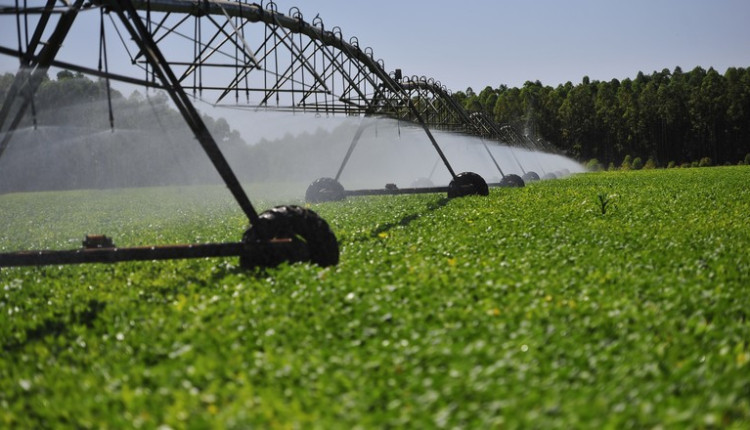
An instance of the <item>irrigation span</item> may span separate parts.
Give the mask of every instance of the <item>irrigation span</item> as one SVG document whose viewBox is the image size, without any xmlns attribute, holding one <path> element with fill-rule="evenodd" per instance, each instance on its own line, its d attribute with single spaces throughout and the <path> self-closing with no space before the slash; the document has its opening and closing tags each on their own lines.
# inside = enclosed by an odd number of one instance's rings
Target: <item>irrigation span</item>
<svg viewBox="0 0 750 430">
<path fill-rule="evenodd" d="M 216 0 L 195 1 L 173 0 L 57 0 L 39 1 L 27 0 L 0 7 L 0 23 L 12 37 L 0 42 L 0 54 L 17 57 L 20 65 L 0 107 L 0 158 L 20 127 L 30 116 L 35 124 L 35 95 L 50 68 L 65 69 L 101 79 L 107 91 L 110 124 L 114 128 L 110 90 L 113 81 L 166 92 L 251 224 L 240 242 L 230 243 L 139 248 L 117 248 L 109 237 L 87 236 L 82 249 L 67 251 L 42 251 L 0 254 L 0 266 L 34 265 L 239 255 L 243 267 L 271 266 L 283 261 L 312 261 L 325 266 L 338 263 L 338 245 L 326 222 L 310 209 L 285 205 L 258 213 L 195 106 L 196 101 L 218 107 L 368 118 L 386 118 L 419 128 L 428 139 L 439 161 L 452 178 L 447 186 L 400 188 L 390 184 L 381 189 L 347 190 L 338 182 L 370 121 L 362 121 L 352 137 L 335 174 L 315 180 L 307 189 L 306 197 L 309 202 L 329 201 L 357 195 L 446 192 L 449 198 L 488 193 L 488 186 L 524 186 L 526 181 L 539 179 L 540 175 L 527 166 L 520 153 L 539 150 L 536 142 L 480 113 L 468 113 L 439 81 L 423 76 L 405 76 L 399 68 L 387 70 L 383 61 L 375 58 L 372 48 L 362 47 L 356 37 L 345 39 L 339 27 L 326 27 L 319 16 L 308 22 L 297 7 L 281 14 L 273 2 L 262 4 Z M 436 136 L 438 131 L 477 137 L 501 179 L 489 185 L 481 175 L 470 171 L 457 172 Z M 492 149 L 501 144 L 508 149 L 514 166 L 502 166 Z"/>
</svg>

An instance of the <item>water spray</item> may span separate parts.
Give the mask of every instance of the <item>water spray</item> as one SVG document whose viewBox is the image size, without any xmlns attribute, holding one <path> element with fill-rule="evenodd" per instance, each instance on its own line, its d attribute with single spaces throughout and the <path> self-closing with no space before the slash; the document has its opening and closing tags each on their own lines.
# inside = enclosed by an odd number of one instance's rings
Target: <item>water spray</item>
<svg viewBox="0 0 750 430">
<path fill-rule="evenodd" d="M 327 224 L 311 210 L 287 205 L 258 213 L 192 102 L 212 98 L 211 106 L 363 117 L 334 178 L 320 178 L 308 187 L 306 198 L 311 202 L 334 200 L 356 195 L 444 192 L 450 197 L 488 194 L 488 184 L 477 172 L 456 172 L 432 130 L 436 130 L 500 140 L 499 126 L 487 118 L 479 125 L 438 81 L 423 76 L 404 78 L 399 68 L 388 74 L 382 60 L 375 59 L 372 49 L 360 47 L 356 36 L 346 41 L 339 27 L 327 30 L 318 16 L 309 24 L 297 7 L 286 14 L 279 13 L 272 2 L 265 6 L 253 3 L 206 0 L 198 3 L 186 0 L 76 0 L 58 9 L 52 1 L 30 0 L 21 6 L 0 10 L 0 17 L 11 17 L 4 25 L 17 28 L 18 47 L 0 45 L 0 54 L 16 57 L 22 62 L 0 110 L 0 158 L 30 105 L 33 112 L 33 96 L 50 66 L 105 79 L 108 90 L 110 80 L 166 92 L 215 169 L 248 219 L 250 226 L 238 243 L 126 249 L 114 247 L 114 240 L 86 238 L 81 250 L 0 254 L 0 265 L 27 264 L 50 264 L 147 259 L 239 256 L 242 267 L 265 266 L 287 261 L 311 261 L 325 266 L 338 262 L 338 244 Z M 394 183 L 375 190 L 347 190 L 338 182 L 370 118 L 385 118 L 418 126 L 429 141 L 451 178 L 447 187 L 399 188 Z M 64 54 L 75 53 L 75 47 L 64 50 L 70 32 L 79 28 L 79 16 L 99 9 L 99 67 L 82 63 L 75 54 L 71 62 Z M 105 13 L 122 43 L 120 57 L 128 57 L 131 69 L 111 65 L 113 44 L 105 40 Z M 522 185 L 524 180 L 516 175 L 506 175 L 484 140 L 484 148 L 503 178 L 499 185 Z M 111 96 L 108 92 L 110 127 L 114 129 Z M 19 18 L 30 14 L 40 16 L 33 24 Z M 30 39 L 22 40 L 21 34 L 34 33 Z M 242 107 L 239 93 L 245 93 L 246 100 Z M 512 157 L 526 175 L 517 156 Z M 226 96 L 235 92 L 234 102 Z"/>
<path fill-rule="evenodd" d="M 89 235 L 83 240 L 81 249 L 66 251 L 31 251 L 0 254 L 0 267 L 13 266 L 92 263 L 99 262 L 111 263 L 124 261 L 236 256 L 240 257 L 240 266 L 245 268 L 274 266 L 284 262 L 311 261 L 323 266 L 338 264 L 339 253 L 337 240 L 325 221 L 311 210 L 295 206 L 281 206 L 258 214 L 199 114 L 188 97 L 168 62 L 130 0 L 112 0 L 101 2 L 110 12 L 114 12 L 144 56 L 152 71 L 168 94 L 237 202 L 248 218 L 251 226 L 244 234 L 241 242 L 229 243 L 117 248 L 112 239 L 103 235 Z M 26 52 L 17 51 L 22 63 L 0 113 L 0 130 L 4 130 L 7 115 L 17 98 L 21 97 L 20 106 L 5 133 L 0 149 L 0 157 L 7 146 L 44 74 L 54 60 L 83 4 L 83 0 L 79 0 L 60 16 L 53 30 L 49 43 L 43 44 L 39 56 L 34 55 L 40 36 L 48 26 L 53 4 L 48 2 L 44 17 L 37 24 L 32 42 L 26 45 Z M 108 78 L 118 78 L 100 70 Z M 107 46 L 101 43 L 100 50 Z M 19 46 L 21 46 L 19 27 Z"/>
</svg>

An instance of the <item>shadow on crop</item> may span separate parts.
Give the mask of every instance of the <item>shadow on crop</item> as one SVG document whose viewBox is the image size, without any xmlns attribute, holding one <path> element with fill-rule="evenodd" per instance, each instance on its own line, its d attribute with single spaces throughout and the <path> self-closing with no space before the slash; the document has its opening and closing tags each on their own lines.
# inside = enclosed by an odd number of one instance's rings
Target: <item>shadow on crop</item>
<svg viewBox="0 0 750 430">
<path fill-rule="evenodd" d="M 445 197 L 433 202 L 429 203 L 425 211 L 420 211 L 416 213 L 407 215 L 398 220 L 380 225 L 379 227 L 373 230 L 367 235 L 357 237 L 352 239 L 353 242 L 359 242 L 379 237 L 382 233 L 387 233 L 394 228 L 407 226 L 422 216 L 426 213 L 433 212 L 447 205 L 451 199 Z"/>
<path fill-rule="evenodd" d="M 82 309 L 71 309 L 69 315 L 66 315 L 62 312 L 56 312 L 50 317 L 45 318 L 38 324 L 32 327 L 26 328 L 23 336 L 17 339 L 12 340 L 1 347 L 5 352 L 12 352 L 21 349 L 26 345 L 33 342 L 40 341 L 47 337 L 59 337 L 68 334 L 71 326 L 81 325 L 91 329 L 99 315 L 106 308 L 106 303 L 95 299 L 90 299 Z"/>
</svg>

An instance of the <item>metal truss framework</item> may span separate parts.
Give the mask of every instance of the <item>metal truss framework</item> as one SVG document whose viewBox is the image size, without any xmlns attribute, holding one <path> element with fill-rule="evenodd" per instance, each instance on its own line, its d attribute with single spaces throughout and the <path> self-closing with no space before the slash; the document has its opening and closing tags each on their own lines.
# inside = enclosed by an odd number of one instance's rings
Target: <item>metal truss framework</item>
<svg viewBox="0 0 750 430">
<path fill-rule="evenodd" d="M 424 77 L 402 78 L 400 69 L 388 73 L 382 60 L 376 60 L 372 49 L 361 47 L 355 36 L 345 41 L 340 27 L 326 28 L 320 16 L 307 23 L 298 8 L 292 8 L 287 15 L 280 13 L 273 2 L 262 4 L 220 0 L 191 1 L 181 0 L 89 0 L 35 2 L 15 0 L 15 5 L 1 8 L 0 14 L 13 18 L 18 36 L 16 46 L 0 46 L 0 53 L 19 57 L 22 65 L 55 66 L 103 78 L 169 91 L 179 86 L 187 95 L 215 106 L 352 115 L 381 116 L 421 124 L 440 153 L 429 129 L 447 130 L 500 140 L 504 138 L 496 124 L 484 117 L 480 122 L 466 112 L 437 81 Z M 57 55 L 78 14 L 101 13 L 98 67 L 60 59 Z M 162 63 L 154 67 L 145 49 L 128 36 L 128 20 L 142 22 L 149 37 L 163 54 Z M 119 43 L 119 54 L 126 56 L 133 67 L 114 71 L 107 68 L 107 45 L 112 52 L 113 39 Z M 14 129 L 13 125 L 7 121 L 9 106 L 4 106 L 0 116 L 0 132 Z M 160 82 L 158 71 L 166 66 L 175 74 L 175 82 Z M 43 35 L 55 17 L 59 17 L 57 26 L 46 42 L 42 42 Z M 136 11 L 129 16 L 116 13 L 126 2 Z M 28 103 L 32 104 L 34 83 L 30 82 L 26 91 Z"/>
<path fill-rule="evenodd" d="M 384 117 L 414 123 L 421 126 L 454 180 L 458 178 L 430 129 L 445 130 L 510 142 L 502 128 L 485 116 L 468 114 L 439 82 L 423 77 L 402 78 L 400 68 L 388 73 L 382 60 L 376 60 L 372 49 L 361 47 L 355 36 L 345 41 L 340 27 L 327 28 L 318 16 L 308 23 L 297 7 L 282 15 L 273 2 L 262 4 L 221 0 L 9 0 L 13 3 L 0 6 L 0 25 L 15 29 L 16 40 L 0 40 L 0 54 L 18 57 L 20 66 L 0 108 L 0 158 L 28 110 L 35 117 L 34 95 L 50 67 L 61 68 L 104 79 L 109 96 L 110 80 L 166 91 L 253 226 L 263 223 L 194 106 L 197 99 L 215 106 L 261 110 L 312 112 L 316 114 Z M 200 251 L 197 256 L 234 254 L 247 245 L 227 244 L 214 250 Z M 362 132 L 357 133 L 339 170 L 338 177 Z M 90 39 L 82 46 L 72 42 L 77 31 Z M 96 53 L 87 57 L 80 52 L 98 46 Z M 98 40 L 91 40 L 92 26 L 98 33 Z M 111 67 L 112 59 L 129 60 Z M 505 176 L 489 150 L 486 149 L 501 174 Z M 256 235 L 264 240 L 262 230 Z"/>
</svg>

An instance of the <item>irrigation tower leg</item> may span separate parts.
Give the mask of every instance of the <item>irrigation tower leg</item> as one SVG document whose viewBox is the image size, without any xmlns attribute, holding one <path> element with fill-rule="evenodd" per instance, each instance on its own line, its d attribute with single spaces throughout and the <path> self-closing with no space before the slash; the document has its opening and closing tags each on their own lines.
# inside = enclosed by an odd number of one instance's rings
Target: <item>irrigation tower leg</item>
<svg viewBox="0 0 750 430">
<path fill-rule="evenodd" d="M 494 156 L 489 149 L 484 139 L 481 139 L 482 143 L 484 147 L 484 148 L 490 157 L 493 163 L 496 167 L 502 177 L 506 177 L 499 165 Z"/>
<path fill-rule="evenodd" d="M 367 126 L 365 123 L 365 118 L 360 123 L 344 158 L 342 162 L 334 179 L 337 181 L 339 181 L 341 175 L 354 149 L 358 143 L 364 131 Z"/>
<path fill-rule="evenodd" d="M 423 118 L 411 100 L 409 98 L 408 103 L 410 109 L 415 116 L 425 132 L 429 139 L 435 149 L 454 180 L 456 180 L 457 176 L 454 170 L 451 166 L 445 155 L 433 135 L 430 131 Z"/>
<path fill-rule="evenodd" d="M 149 31 L 144 24 L 130 0 L 108 0 L 106 2 L 118 16 L 135 42 L 144 54 L 148 62 L 165 87 L 176 106 L 194 133 L 199 142 L 236 200 L 248 218 L 251 224 L 258 224 L 259 217 L 238 180 L 196 109 L 191 102 Z M 128 21 L 128 15 L 132 23 Z"/>
</svg>

